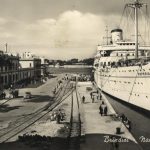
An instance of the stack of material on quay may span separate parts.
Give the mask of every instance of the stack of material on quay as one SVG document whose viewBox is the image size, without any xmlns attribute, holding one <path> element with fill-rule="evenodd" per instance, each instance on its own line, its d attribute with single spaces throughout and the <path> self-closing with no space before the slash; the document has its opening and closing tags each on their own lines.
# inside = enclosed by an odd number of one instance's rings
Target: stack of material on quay
<svg viewBox="0 0 150 150">
<path fill-rule="evenodd" d="M 64 125 L 62 124 L 57 124 L 56 121 L 44 120 L 46 121 L 40 121 L 36 123 L 34 124 L 36 125 L 31 126 L 25 134 L 28 135 L 37 135 L 35 134 L 42 136 L 49 136 L 53 137 L 58 136 L 58 130 L 64 127 Z"/>
</svg>

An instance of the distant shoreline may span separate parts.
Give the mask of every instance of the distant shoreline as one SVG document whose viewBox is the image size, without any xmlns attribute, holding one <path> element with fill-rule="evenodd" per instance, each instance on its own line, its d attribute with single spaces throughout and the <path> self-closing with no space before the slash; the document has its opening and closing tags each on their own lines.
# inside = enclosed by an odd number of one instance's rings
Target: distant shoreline
<svg viewBox="0 0 150 150">
<path fill-rule="evenodd" d="M 57 74 L 64 73 L 74 73 L 79 74 L 77 73 L 82 74 L 91 74 L 92 72 L 92 67 L 90 66 L 77 66 L 79 67 L 72 65 L 71 66 L 67 66 L 63 67 L 65 66 L 61 67 L 63 66 L 57 67 L 52 66 L 54 67 L 47 67 L 47 71 L 51 73 Z"/>
<path fill-rule="evenodd" d="M 67 65 L 59 66 L 55 66 L 51 65 L 51 66 L 48 67 L 51 68 L 92 68 L 94 66 L 88 65 Z"/>
</svg>

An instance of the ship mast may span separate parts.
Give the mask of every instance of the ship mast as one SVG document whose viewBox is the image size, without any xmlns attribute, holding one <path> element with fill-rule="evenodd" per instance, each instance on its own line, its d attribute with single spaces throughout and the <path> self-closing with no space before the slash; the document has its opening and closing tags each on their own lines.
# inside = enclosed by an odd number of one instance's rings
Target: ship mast
<svg viewBox="0 0 150 150">
<path fill-rule="evenodd" d="M 135 5 L 134 3 L 135 9 L 134 7 L 135 11 L 135 59 L 139 58 L 138 57 L 138 15 L 139 1 L 137 0 L 135 0 Z"/>
<path fill-rule="evenodd" d="M 140 3 L 139 0 L 134 0 L 136 1 L 132 4 L 127 4 L 128 7 L 134 8 L 135 18 L 135 58 L 138 59 L 138 48 L 139 44 L 138 37 L 138 9 L 140 9 L 143 5 L 143 3 Z"/>
</svg>

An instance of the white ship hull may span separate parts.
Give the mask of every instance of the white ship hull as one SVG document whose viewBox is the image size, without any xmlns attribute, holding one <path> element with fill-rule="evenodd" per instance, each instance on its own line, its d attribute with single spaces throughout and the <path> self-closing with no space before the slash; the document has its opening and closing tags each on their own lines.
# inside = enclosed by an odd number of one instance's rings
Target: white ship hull
<svg viewBox="0 0 150 150">
<path fill-rule="evenodd" d="M 123 101 L 139 107 L 145 110 L 146 110 L 150 111 L 150 64 L 148 64 L 146 65 L 141 67 L 137 66 L 123 67 L 113 68 L 109 68 L 101 69 L 99 68 L 95 69 L 94 76 L 95 82 L 96 82 L 98 87 L 103 91 L 114 97 L 115 97 Z"/>
</svg>

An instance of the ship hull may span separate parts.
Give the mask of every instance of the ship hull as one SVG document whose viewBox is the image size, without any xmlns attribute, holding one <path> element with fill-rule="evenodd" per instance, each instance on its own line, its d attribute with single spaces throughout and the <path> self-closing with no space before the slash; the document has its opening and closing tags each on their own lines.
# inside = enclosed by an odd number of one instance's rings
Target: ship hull
<svg viewBox="0 0 150 150">
<path fill-rule="evenodd" d="M 137 66 L 114 68 L 107 70 L 96 69 L 94 73 L 94 78 L 97 85 L 101 90 L 109 95 L 114 97 L 128 104 L 149 112 L 150 110 L 150 64 L 149 64 L 145 66 L 141 68 L 142 67 Z"/>
<path fill-rule="evenodd" d="M 148 117 L 150 117 L 150 111 L 136 105 L 134 105 L 130 103 L 126 102 L 128 101 L 123 101 L 123 100 L 111 95 L 106 92 L 102 91 L 103 93 L 111 98 L 116 101 L 132 109 L 137 112 L 142 114 Z"/>
</svg>

